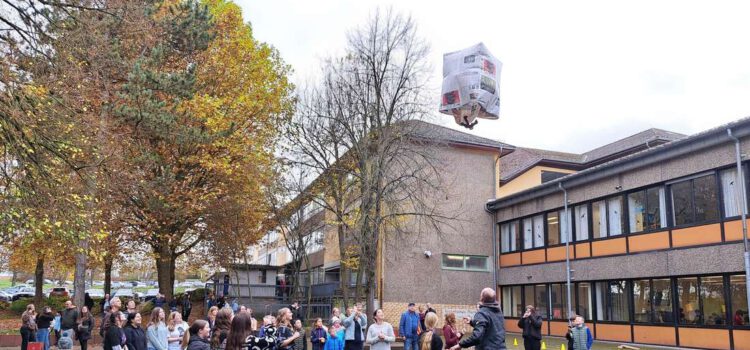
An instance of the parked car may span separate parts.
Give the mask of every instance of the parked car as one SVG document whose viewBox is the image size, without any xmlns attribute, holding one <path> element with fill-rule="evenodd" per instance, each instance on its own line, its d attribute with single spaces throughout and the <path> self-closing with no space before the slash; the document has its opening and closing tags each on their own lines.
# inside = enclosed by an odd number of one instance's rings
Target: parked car
<svg viewBox="0 0 750 350">
<path fill-rule="evenodd" d="M 31 287 L 25 284 L 17 284 L 17 285 L 4 289 L 3 291 L 7 294 L 13 295 L 14 294 L 22 288 L 29 288 Z"/>
<path fill-rule="evenodd" d="M 0 291 L 0 301 L 8 302 L 12 302 L 12 294 L 10 294 L 4 291 Z"/>
<path fill-rule="evenodd" d="M 144 301 L 150 301 L 154 300 L 159 292 L 159 289 L 148 289 L 144 295 Z"/>
<path fill-rule="evenodd" d="M 17 292 L 12 295 L 12 300 L 14 301 L 18 300 L 22 298 L 33 298 L 35 294 L 35 289 L 30 287 L 26 287 L 19 289 Z"/>
<path fill-rule="evenodd" d="M 89 289 L 85 292 L 88 293 L 91 298 L 104 298 L 104 294 L 105 294 L 103 289 Z"/>
<path fill-rule="evenodd" d="M 67 297 L 71 296 L 71 294 L 67 287 L 54 287 L 48 294 L 50 298 L 53 297 Z"/>
<path fill-rule="evenodd" d="M 125 299 L 137 299 L 137 294 L 131 289 L 119 289 L 114 292 L 114 296 L 116 296 L 125 301 Z"/>
</svg>

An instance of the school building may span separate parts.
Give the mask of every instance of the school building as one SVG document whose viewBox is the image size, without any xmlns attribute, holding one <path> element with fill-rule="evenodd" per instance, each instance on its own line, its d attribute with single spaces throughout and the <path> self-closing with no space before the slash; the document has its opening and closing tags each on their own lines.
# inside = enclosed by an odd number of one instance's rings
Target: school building
<svg viewBox="0 0 750 350">
<path fill-rule="evenodd" d="M 535 305 L 545 318 L 543 334 L 563 336 L 567 329 L 566 240 L 573 279 L 570 298 L 572 311 L 584 317 L 596 339 L 602 340 L 706 349 L 750 349 L 750 339 L 742 227 L 740 217 L 747 192 L 737 179 L 737 141 L 747 189 L 748 155 L 750 151 L 750 118 L 738 121 L 690 136 L 652 129 L 585 154 L 571 154 L 534 150 L 511 153 L 500 161 L 517 165 L 515 169 L 507 169 L 506 185 L 521 181 L 486 206 L 494 218 L 500 246 L 497 271 L 499 295 L 509 332 L 519 331 L 516 324 L 526 305 Z"/>
</svg>

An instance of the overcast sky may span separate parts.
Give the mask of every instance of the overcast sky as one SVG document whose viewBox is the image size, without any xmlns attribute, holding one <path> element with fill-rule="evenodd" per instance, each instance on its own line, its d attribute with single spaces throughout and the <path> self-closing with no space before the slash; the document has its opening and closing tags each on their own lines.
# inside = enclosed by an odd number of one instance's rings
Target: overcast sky
<svg viewBox="0 0 750 350">
<path fill-rule="evenodd" d="M 503 64 L 501 75 L 501 115 L 498 121 L 481 120 L 471 133 L 504 141 L 514 145 L 574 152 L 582 152 L 651 127 L 690 134 L 750 115 L 750 6 L 748 1 L 453 1 L 370 0 L 348 1 L 236 0 L 242 6 L 245 20 L 251 22 L 255 37 L 276 47 L 286 62 L 294 66 L 294 82 L 308 80 L 318 72 L 321 59 L 340 52 L 345 44 L 347 31 L 365 22 L 374 9 L 391 7 L 413 17 L 418 25 L 418 33 L 433 47 L 429 59 L 435 71 L 430 85 L 434 88 L 436 122 L 463 130 L 453 122 L 453 118 L 437 113 L 443 54 L 483 42 Z"/>
</svg>

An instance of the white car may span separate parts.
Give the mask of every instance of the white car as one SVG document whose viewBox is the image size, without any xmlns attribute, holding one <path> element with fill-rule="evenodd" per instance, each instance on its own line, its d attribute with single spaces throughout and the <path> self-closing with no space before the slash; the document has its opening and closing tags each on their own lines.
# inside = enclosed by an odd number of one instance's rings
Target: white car
<svg viewBox="0 0 750 350">
<path fill-rule="evenodd" d="M 100 289 L 89 289 L 85 292 L 88 293 L 91 298 L 104 298 L 104 290 Z"/>
<path fill-rule="evenodd" d="M 35 288 L 25 287 L 21 288 L 12 295 L 12 299 L 13 301 L 17 300 L 21 298 L 33 298 L 35 295 Z"/>
<path fill-rule="evenodd" d="M 137 297 L 137 296 L 133 291 L 132 289 L 119 289 L 115 291 L 114 296 L 116 296 L 122 299 L 122 298 L 133 299 Z"/>
</svg>

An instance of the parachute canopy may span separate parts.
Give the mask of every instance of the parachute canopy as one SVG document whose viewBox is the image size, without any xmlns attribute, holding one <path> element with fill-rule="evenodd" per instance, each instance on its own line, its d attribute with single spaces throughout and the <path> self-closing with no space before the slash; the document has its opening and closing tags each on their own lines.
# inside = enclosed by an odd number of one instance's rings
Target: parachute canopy
<svg viewBox="0 0 750 350">
<path fill-rule="evenodd" d="M 502 63 L 490 53 L 482 42 L 471 47 L 462 50 L 444 54 L 443 61 L 443 71 L 442 96 L 440 112 L 454 116 L 456 123 L 465 127 L 471 129 L 478 123 L 477 118 L 498 120 L 500 103 L 499 96 L 499 82 Z"/>
</svg>

